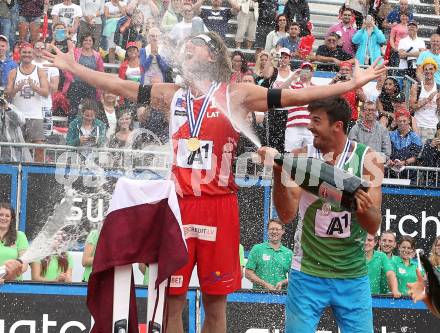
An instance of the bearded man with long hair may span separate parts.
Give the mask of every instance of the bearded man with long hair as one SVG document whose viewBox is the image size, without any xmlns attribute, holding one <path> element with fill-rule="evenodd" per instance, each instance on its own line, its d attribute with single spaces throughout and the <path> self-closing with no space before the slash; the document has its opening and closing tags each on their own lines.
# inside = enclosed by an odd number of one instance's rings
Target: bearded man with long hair
<svg viewBox="0 0 440 333">
<path fill-rule="evenodd" d="M 240 288 L 241 278 L 238 252 L 239 248 L 239 222 L 237 192 L 232 167 L 240 132 L 234 125 L 245 119 L 248 111 L 263 111 L 297 105 L 305 105 L 315 99 L 338 95 L 359 87 L 381 75 L 386 69 L 376 63 L 364 70 L 356 66 L 352 80 L 333 86 L 312 87 L 296 90 L 267 89 L 256 85 L 240 83 L 229 84 L 232 69 L 226 46 L 217 33 L 209 32 L 191 37 L 184 43 L 180 52 L 180 72 L 184 84 L 160 83 L 144 86 L 134 82 L 121 80 L 109 74 L 89 70 L 75 62 L 71 52 L 65 54 L 55 48 L 56 54 L 46 53 L 46 58 L 55 66 L 63 70 L 67 69 L 76 76 L 102 90 L 109 91 L 142 104 L 148 104 L 157 109 L 170 113 L 170 131 L 174 154 L 172 171 L 179 197 L 179 204 L 189 256 L 188 263 L 176 273 L 169 293 L 167 330 L 174 333 L 183 332 L 182 312 L 186 302 L 186 294 L 193 268 L 197 264 L 199 281 L 203 296 L 205 319 L 202 331 L 211 333 L 226 332 L 226 296 Z"/>
</svg>

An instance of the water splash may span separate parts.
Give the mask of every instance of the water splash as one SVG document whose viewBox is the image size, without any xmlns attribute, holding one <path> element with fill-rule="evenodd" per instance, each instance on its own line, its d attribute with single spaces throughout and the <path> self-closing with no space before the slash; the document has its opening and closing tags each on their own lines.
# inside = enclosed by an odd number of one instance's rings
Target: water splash
<svg viewBox="0 0 440 333">
<path fill-rule="evenodd" d="M 165 57 L 172 67 L 177 69 L 180 79 L 177 80 L 180 85 L 186 88 L 190 87 L 199 90 L 205 95 L 210 87 L 203 84 L 206 80 L 217 76 L 218 67 L 214 66 L 210 63 L 196 60 L 192 66 L 186 65 L 186 61 L 193 58 L 188 59 L 188 55 L 195 57 L 190 51 L 184 49 L 184 44 L 180 48 L 164 39 L 161 43 L 162 48 L 165 52 Z M 220 103 L 215 103 L 215 107 L 229 120 L 240 133 L 244 135 L 258 148 L 262 146 L 260 141 L 250 126 L 250 122 L 247 118 L 249 113 L 254 110 L 248 110 L 243 107 L 243 97 L 240 93 L 239 88 L 229 94 L 234 104 L 230 105 L 231 109 L 230 112 Z"/>
<path fill-rule="evenodd" d="M 65 192 L 65 197 L 55 206 L 53 214 L 49 217 L 41 230 L 20 259 L 24 262 L 31 263 L 42 259 L 50 255 L 59 254 L 66 251 L 75 244 L 78 237 L 72 233 L 67 234 L 67 227 L 77 227 L 72 216 L 73 198 L 78 195 L 75 190 L 66 187 Z"/>
</svg>

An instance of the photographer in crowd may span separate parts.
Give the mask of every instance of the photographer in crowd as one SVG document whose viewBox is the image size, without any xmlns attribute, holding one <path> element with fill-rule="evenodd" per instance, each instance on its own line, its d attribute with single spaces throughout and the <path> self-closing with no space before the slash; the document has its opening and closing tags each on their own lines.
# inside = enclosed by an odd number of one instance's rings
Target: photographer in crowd
<svg viewBox="0 0 440 333">
<path fill-rule="evenodd" d="M 359 102 L 366 102 L 366 96 L 362 88 L 357 89 L 349 91 L 340 97 L 344 98 L 352 110 L 351 119 L 348 130 L 352 128 L 356 122 L 358 118 Z M 336 84 L 344 82 L 351 80 L 352 74 L 352 63 L 348 61 L 343 61 L 339 63 L 339 71 L 336 75 L 330 82 L 329 84 Z"/>
<path fill-rule="evenodd" d="M 22 113 L 13 106 L 9 104 L 4 96 L 4 91 L 0 89 L 0 142 L 14 142 L 23 143 L 24 141 L 21 126 L 25 124 L 25 119 Z M 20 161 L 27 162 L 31 162 L 31 157 L 28 148 L 0 147 L 0 162 L 16 162 Z"/>
</svg>

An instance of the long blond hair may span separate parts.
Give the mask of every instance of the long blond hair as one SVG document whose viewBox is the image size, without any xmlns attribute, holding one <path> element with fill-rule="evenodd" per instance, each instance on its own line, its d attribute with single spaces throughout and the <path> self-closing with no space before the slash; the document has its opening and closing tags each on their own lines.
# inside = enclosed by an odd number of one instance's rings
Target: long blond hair
<svg viewBox="0 0 440 333">
<path fill-rule="evenodd" d="M 436 267 L 439 266 L 440 266 L 440 255 L 437 255 L 435 251 L 435 247 L 436 245 L 440 240 L 440 236 L 437 236 L 432 245 L 431 252 L 429 259 L 432 265 Z"/>
<path fill-rule="evenodd" d="M 264 50 L 260 52 L 257 57 L 256 60 L 254 72 L 257 76 L 262 76 L 263 69 L 259 68 L 261 67 L 261 59 L 260 59 L 263 55 L 268 57 L 268 62 L 272 61 L 271 60 L 271 56 L 270 53 L 265 50 Z"/>
<path fill-rule="evenodd" d="M 229 56 L 229 52 L 226 45 L 221 37 L 215 32 L 210 31 L 203 33 L 211 38 L 217 48 L 216 61 L 212 66 L 216 68 L 213 72 L 214 76 L 212 79 L 216 80 L 218 82 L 229 82 L 232 72 L 233 73 L 231 60 Z"/>
</svg>

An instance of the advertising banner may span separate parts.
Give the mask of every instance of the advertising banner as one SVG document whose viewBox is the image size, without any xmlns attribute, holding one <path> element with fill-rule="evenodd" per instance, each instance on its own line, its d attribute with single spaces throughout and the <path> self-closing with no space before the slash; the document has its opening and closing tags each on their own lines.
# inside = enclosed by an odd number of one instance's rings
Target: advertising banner
<svg viewBox="0 0 440 333">
<path fill-rule="evenodd" d="M 72 188 L 74 192 L 71 223 L 75 230 L 80 230 L 84 234 L 80 239 L 85 238 L 90 230 L 102 221 L 109 204 L 114 185 L 119 175 L 114 173 L 107 173 L 102 176 L 104 180 L 102 183 L 95 174 L 86 172 L 81 173 L 77 170 L 72 170 L 66 175 L 63 170 L 60 171 L 53 167 L 23 167 L 22 180 L 21 212 L 19 229 L 25 232 L 29 240 L 33 240 L 38 233 L 54 212 L 55 205 L 60 203 L 66 194 L 66 189 Z"/>
<path fill-rule="evenodd" d="M 240 242 L 244 247 L 245 251 L 249 251 L 253 245 L 260 243 L 264 241 L 264 232 L 268 217 L 268 213 L 270 201 L 270 188 L 263 186 L 254 186 L 250 187 L 241 187 L 238 192 L 239 209 L 240 217 Z"/>
<path fill-rule="evenodd" d="M 403 188 L 383 187 L 382 220 L 381 231 L 388 230 L 395 232 L 398 237 L 402 235 L 409 235 L 415 238 L 417 248 L 421 248 L 428 254 L 431 250 L 432 243 L 440 233 L 440 190 L 434 190 L 410 188 Z"/>
<path fill-rule="evenodd" d="M 65 285 L 30 283 L 10 283 L 0 286 L 0 333 L 68 333 L 89 332 L 92 324 L 92 320 L 86 305 L 87 285 Z M 187 297 L 187 304 L 184 310 L 183 320 L 185 332 L 195 333 L 196 291 L 190 290 Z M 139 328 L 139 333 L 146 333 L 147 288 L 136 288 Z"/>
<path fill-rule="evenodd" d="M 284 304 L 286 297 L 284 294 L 275 294 L 244 292 L 239 292 L 228 296 L 227 311 L 228 324 L 227 332 L 242 333 L 284 333 L 284 322 L 285 318 L 284 311 Z M 422 303 L 414 304 L 410 299 L 402 299 L 396 300 L 389 298 L 373 297 L 373 306 L 374 328 L 374 333 L 434 333 L 439 331 L 440 327 L 439 321 L 429 313 Z M 339 333 L 337 325 L 331 310 L 328 308 L 324 312 L 318 325 L 317 333 Z"/>
</svg>

